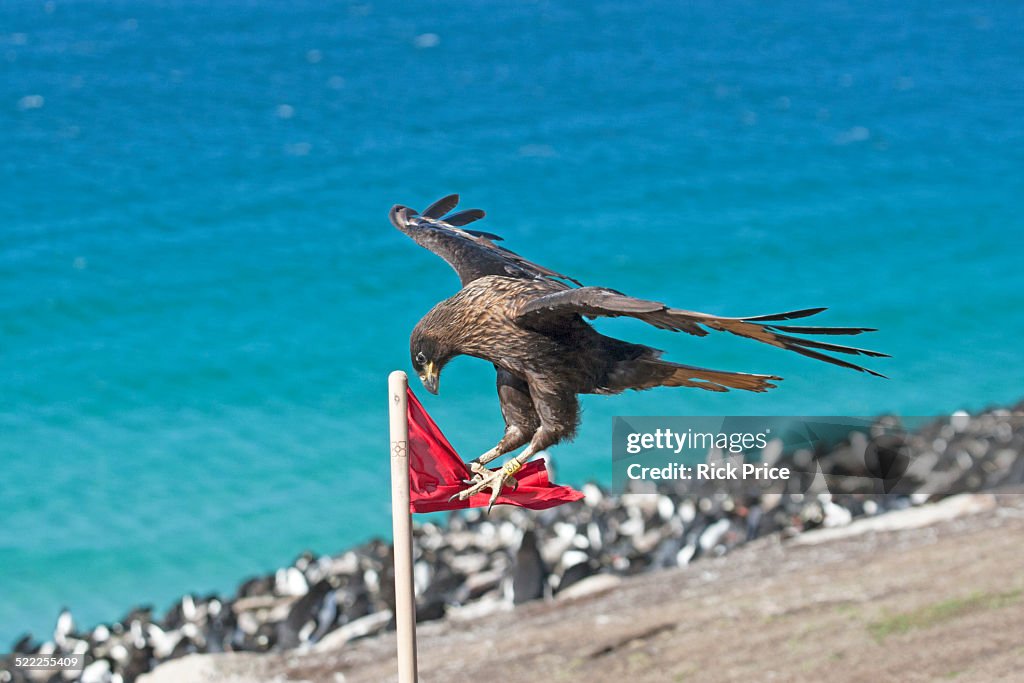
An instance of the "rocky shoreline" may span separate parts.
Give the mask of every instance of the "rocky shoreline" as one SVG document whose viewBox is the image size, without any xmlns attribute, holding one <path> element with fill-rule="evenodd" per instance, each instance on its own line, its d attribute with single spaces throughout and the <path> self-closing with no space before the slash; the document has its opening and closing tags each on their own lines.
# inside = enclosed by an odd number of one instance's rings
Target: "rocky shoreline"
<svg viewBox="0 0 1024 683">
<path fill-rule="evenodd" d="M 510 609 L 515 604 L 583 590 L 611 577 L 632 575 L 720 556 L 751 540 L 776 533 L 788 537 L 809 529 L 845 526 L 855 519 L 922 504 L 954 492 L 990 490 L 1024 484 L 1024 401 L 1012 408 L 988 410 L 973 416 L 958 412 L 888 441 L 890 451 L 901 455 L 879 471 L 878 455 L 859 434 L 833 446 L 778 456 L 800 473 L 783 492 L 746 491 L 741 495 L 711 490 L 682 492 L 665 486 L 654 493 L 611 495 L 592 483 L 583 487 L 587 497 L 579 503 L 531 513 L 515 508 L 497 508 L 488 516 L 476 510 L 452 515 L 444 527 L 430 522 L 416 527 L 415 574 L 419 621 L 466 617 Z M 377 539 L 333 556 L 301 555 L 289 566 L 242 583 L 234 596 L 185 596 L 160 617 L 149 607 L 134 609 L 119 621 L 79 632 L 70 613 L 61 613 L 51 639 L 41 644 L 26 636 L 13 645 L 13 654 L 85 654 L 86 666 L 80 674 L 14 670 L 10 660 L 0 660 L 0 683 L 80 680 L 84 683 L 130 683 L 162 662 L 195 653 L 298 651 L 341 648 L 346 642 L 388 629 L 392 619 L 391 547 Z M 899 423 L 895 417 L 878 418 L 879 429 Z"/>
</svg>

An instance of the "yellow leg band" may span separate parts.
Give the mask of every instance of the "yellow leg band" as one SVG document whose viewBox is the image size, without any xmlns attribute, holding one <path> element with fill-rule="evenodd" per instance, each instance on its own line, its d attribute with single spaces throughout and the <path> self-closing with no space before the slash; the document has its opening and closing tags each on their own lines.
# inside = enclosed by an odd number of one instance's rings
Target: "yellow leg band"
<svg viewBox="0 0 1024 683">
<path fill-rule="evenodd" d="M 507 476 L 512 476 L 522 469 L 523 466 L 517 459 L 513 459 L 503 465 L 503 469 Z"/>
</svg>

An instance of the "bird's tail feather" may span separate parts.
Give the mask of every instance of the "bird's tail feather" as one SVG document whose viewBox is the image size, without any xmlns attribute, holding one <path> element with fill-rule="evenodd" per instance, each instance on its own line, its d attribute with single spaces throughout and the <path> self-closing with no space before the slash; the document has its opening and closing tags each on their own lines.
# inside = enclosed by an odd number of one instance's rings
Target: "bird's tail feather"
<svg viewBox="0 0 1024 683">
<path fill-rule="evenodd" d="M 721 371 L 679 364 L 657 359 L 643 359 L 631 363 L 628 381 L 629 385 L 621 388 L 641 390 L 659 386 L 676 387 L 690 387 L 719 392 L 724 392 L 735 389 L 762 393 L 777 386 L 773 382 L 783 379 L 777 376 Z"/>
</svg>

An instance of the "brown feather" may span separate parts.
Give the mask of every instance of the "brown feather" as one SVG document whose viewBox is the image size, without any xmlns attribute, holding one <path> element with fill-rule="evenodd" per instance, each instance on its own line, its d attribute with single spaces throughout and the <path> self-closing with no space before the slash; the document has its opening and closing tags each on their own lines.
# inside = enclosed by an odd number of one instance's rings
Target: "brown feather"
<svg viewBox="0 0 1024 683">
<path fill-rule="evenodd" d="M 459 194 L 451 194 L 436 201 L 423 211 L 421 215 L 426 218 L 438 219 L 456 207 L 459 202 Z"/>
</svg>

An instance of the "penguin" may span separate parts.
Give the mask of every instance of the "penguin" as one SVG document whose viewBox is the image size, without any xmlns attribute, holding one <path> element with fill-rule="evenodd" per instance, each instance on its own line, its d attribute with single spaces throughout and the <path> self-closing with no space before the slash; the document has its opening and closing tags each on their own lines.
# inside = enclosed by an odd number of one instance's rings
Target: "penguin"
<svg viewBox="0 0 1024 683">
<path fill-rule="evenodd" d="M 536 533 L 532 528 L 523 532 L 521 541 L 515 555 L 512 582 L 513 604 L 520 604 L 545 597 L 545 590 L 548 584 L 548 571 L 541 556 Z"/>
</svg>

